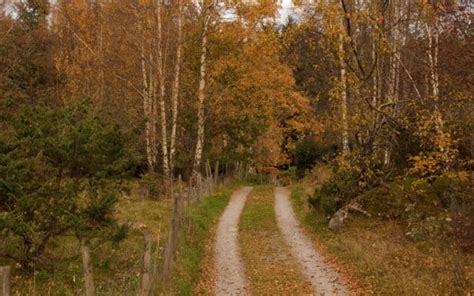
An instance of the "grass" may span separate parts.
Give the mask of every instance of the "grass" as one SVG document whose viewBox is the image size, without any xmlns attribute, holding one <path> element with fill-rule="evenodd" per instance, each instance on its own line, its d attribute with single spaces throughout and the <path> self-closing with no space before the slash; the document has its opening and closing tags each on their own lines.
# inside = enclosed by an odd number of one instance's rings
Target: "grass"
<svg viewBox="0 0 474 296">
<path fill-rule="evenodd" d="M 125 240 L 118 243 L 104 242 L 99 239 L 91 241 L 91 251 L 93 259 L 93 267 L 96 295 L 135 295 L 139 288 L 142 265 L 143 243 L 143 237 L 142 232 L 130 229 Z M 12 295 L 75 295 L 82 293 L 82 265 L 79 242 L 74 236 L 64 236 L 51 241 L 46 256 L 54 269 L 37 271 L 33 274 L 26 274 L 14 266 L 12 280 Z M 116 206 L 116 218 L 122 223 L 144 224 L 157 234 L 161 232 L 161 238 L 167 231 L 167 222 L 171 216 L 171 202 L 167 200 L 147 200 L 136 196 L 126 197 L 121 198 Z"/>
<path fill-rule="evenodd" d="M 351 218 L 342 232 L 337 234 L 330 232 L 327 227 L 327 220 L 322 213 L 319 213 L 308 207 L 304 190 L 301 186 L 293 186 L 292 202 L 297 215 L 314 240 L 319 242 L 323 250 L 331 256 L 336 258 L 339 263 L 356 278 L 365 294 L 404 295 L 465 295 L 472 287 L 468 287 L 469 283 L 474 283 L 474 256 L 470 254 L 461 254 L 452 249 L 433 241 L 413 241 L 408 239 L 399 225 L 394 222 L 377 218 L 367 218 L 363 217 Z"/>
<path fill-rule="evenodd" d="M 312 294 L 311 284 L 305 280 L 303 275 L 298 270 L 298 266 L 295 260 L 290 253 L 289 248 L 280 233 L 277 224 L 273 206 L 274 194 L 271 186 L 258 186 L 250 193 L 240 221 L 240 230 L 239 235 L 241 246 L 241 251 L 246 268 L 246 272 L 250 280 L 250 287 L 254 295 L 279 295 L 283 294 L 290 295 L 307 295 Z"/>
<path fill-rule="evenodd" d="M 237 183 L 233 183 L 226 186 L 221 190 L 212 196 L 203 198 L 202 201 L 193 206 L 185 215 L 184 221 L 178 238 L 177 255 L 175 266 L 175 270 L 170 285 L 165 294 L 180 295 L 192 295 L 200 279 L 203 261 L 209 250 L 206 248 L 209 244 L 213 235 L 213 229 L 229 201 L 230 197 L 234 190 L 241 185 Z M 201 275 L 206 277 L 206 274 Z"/>
<path fill-rule="evenodd" d="M 191 295 L 194 287 L 199 277 L 200 267 L 204 252 L 205 246 L 212 234 L 211 229 L 226 206 L 232 192 L 239 184 L 230 184 L 212 196 L 204 198 L 191 206 L 185 215 L 184 224 L 179 237 L 176 271 L 166 290 L 157 292 L 174 295 Z M 118 244 L 96 240 L 92 241 L 91 249 L 93 258 L 93 271 L 97 295 L 136 295 L 140 287 L 143 250 L 143 234 L 138 230 L 130 229 L 126 239 Z M 32 275 L 23 273 L 14 267 L 12 277 L 12 295 L 77 295 L 83 293 L 82 266 L 79 244 L 76 238 L 68 236 L 52 241 L 47 255 L 48 261 L 53 262 L 54 270 L 36 272 Z M 160 266 L 161 258 L 168 236 L 168 231 L 172 214 L 172 200 L 153 200 L 141 198 L 133 195 L 121 198 L 116 206 L 116 217 L 120 222 L 138 225 L 145 225 L 156 234 L 160 244 L 155 248 L 153 261 Z M 161 286 L 162 282 L 158 282 L 156 286 Z"/>
</svg>

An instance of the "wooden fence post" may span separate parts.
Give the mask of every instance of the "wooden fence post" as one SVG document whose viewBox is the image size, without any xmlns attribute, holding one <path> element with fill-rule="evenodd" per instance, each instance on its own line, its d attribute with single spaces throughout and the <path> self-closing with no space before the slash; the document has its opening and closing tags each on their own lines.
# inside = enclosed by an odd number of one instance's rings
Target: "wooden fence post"
<svg viewBox="0 0 474 296">
<path fill-rule="evenodd" d="M 0 282 L 1 296 L 10 296 L 10 267 L 8 266 L 2 266 L 4 267 L 0 267 Z"/>
<path fill-rule="evenodd" d="M 219 171 L 219 161 L 216 161 L 214 173 L 214 183 L 216 187 L 218 185 Z"/>
<path fill-rule="evenodd" d="M 181 196 L 178 197 L 177 195 L 173 194 L 173 216 L 171 222 L 171 228 L 169 232 L 169 236 L 167 246 L 165 251 L 165 255 L 163 263 L 164 268 L 163 269 L 163 278 L 165 284 L 169 278 L 176 251 L 177 239 L 179 230 L 179 226 L 181 222 L 180 200 Z"/>
<path fill-rule="evenodd" d="M 209 160 L 207 160 L 206 165 L 206 170 L 205 187 L 205 193 L 203 193 L 207 196 L 211 194 L 212 190 L 212 184 L 209 182 L 213 180 L 213 179 L 211 166 Z"/>
<path fill-rule="evenodd" d="M 200 173 L 198 176 L 198 180 L 197 184 L 198 190 L 197 197 L 198 201 L 200 201 L 202 192 L 202 176 Z"/>
<path fill-rule="evenodd" d="M 186 210 L 188 206 L 188 201 L 187 197 L 184 192 L 183 187 L 182 177 L 180 174 L 178 177 L 178 193 L 180 208 L 181 218 L 185 217 L 181 214 L 185 213 Z"/>
<path fill-rule="evenodd" d="M 91 258 L 89 243 L 89 240 L 85 238 L 81 238 L 80 243 L 83 265 L 83 273 L 85 288 L 85 295 L 88 296 L 94 296 L 95 292 L 94 282 L 93 278 L 93 274 Z"/>
<path fill-rule="evenodd" d="M 151 288 L 152 270 L 152 265 L 151 260 L 152 256 L 152 252 L 153 236 L 151 232 L 145 229 L 143 233 L 144 233 L 144 246 L 143 265 L 142 278 L 141 285 L 140 296 L 149 296 Z"/>
<path fill-rule="evenodd" d="M 205 168 L 206 172 L 206 178 L 209 178 L 212 174 L 211 168 L 209 160 L 208 161 L 207 159 Z"/>
<path fill-rule="evenodd" d="M 209 196 L 213 194 L 214 192 L 214 186 L 212 174 L 211 173 L 211 177 L 209 178 L 207 182 L 208 184 L 208 189 L 209 193 L 208 194 Z"/>
<path fill-rule="evenodd" d="M 192 202 L 193 198 L 193 189 L 192 180 L 190 179 L 188 183 L 188 197 L 187 199 L 188 205 Z"/>
</svg>

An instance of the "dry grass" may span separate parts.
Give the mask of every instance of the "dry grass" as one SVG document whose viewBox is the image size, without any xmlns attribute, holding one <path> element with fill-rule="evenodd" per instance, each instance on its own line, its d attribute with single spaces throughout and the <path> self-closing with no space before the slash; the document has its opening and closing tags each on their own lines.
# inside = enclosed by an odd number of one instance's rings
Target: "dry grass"
<svg viewBox="0 0 474 296">
<path fill-rule="evenodd" d="M 241 251 L 245 264 L 247 276 L 249 277 L 251 290 L 256 295 L 308 295 L 312 294 L 311 284 L 305 280 L 304 276 L 299 272 L 297 263 L 290 253 L 289 249 L 281 235 L 277 227 L 276 219 L 273 207 L 273 191 L 271 187 L 258 186 L 252 191 L 249 196 L 240 221 L 240 233 Z"/>
<path fill-rule="evenodd" d="M 415 242 L 407 239 L 401 227 L 394 222 L 379 219 L 353 218 L 341 233 L 335 234 L 327 231 L 327 223 L 322 215 L 307 207 L 305 201 L 306 197 L 302 188 L 294 188 L 293 195 L 293 202 L 297 213 L 311 237 L 318 242 L 322 251 L 337 259 L 341 266 L 355 276 L 363 290 L 362 294 L 405 295 L 465 295 L 474 288 L 474 254 L 462 254 L 447 245 L 429 241 L 423 241 Z"/>
<path fill-rule="evenodd" d="M 139 289 L 142 265 L 143 243 L 143 235 L 139 230 L 130 229 L 126 239 L 117 244 L 109 242 L 103 242 L 99 239 L 93 240 L 91 245 L 93 261 L 94 277 L 97 295 L 134 295 Z M 33 275 L 22 273 L 21 270 L 14 269 L 12 279 L 12 295 L 75 295 L 82 294 L 83 285 L 82 280 L 82 267 L 79 244 L 75 236 L 66 236 L 54 240 L 50 243 L 48 252 L 46 256 L 54 269 L 47 271 L 37 271 Z M 128 196 L 120 199 L 116 206 L 116 216 L 119 222 L 145 225 L 163 239 L 167 229 L 171 215 L 171 202 L 167 200 L 148 200 L 138 196 Z M 159 260 L 158 251 L 154 260 Z"/>
<path fill-rule="evenodd" d="M 326 165 L 317 165 L 311 170 L 305 178 L 301 180 L 300 188 L 302 188 L 306 194 L 313 194 L 315 188 L 325 182 L 329 180 L 333 174 L 331 168 L 330 168 Z"/>
<path fill-rule="evenodd" d="M 215 224 L 211 232 L 212 234 L 206 244 L 203 257 L 200 265 L 199 272 L 200 276 L 199 281 L 194 288 L 193 295 L 214 295 L 215 284 L 217 279 L 216 269 L 214 262 L 214 244 L 216 228 L 217 228 Z"/>
<path fill-rule="evenodd" d="M 178 248 L 178 257 L 172 279 L 168 282 L 169 289 L 162 291 L 162 283 L 155 281 L 154 295 L 191 295 L 201 273 L 208 277 L 212 270 L 206 270 L 206 263 L 211 261 L 210 257 L 205 258 L 205 253 L 209 253 L 212 234 L 212 228 L 226 205 L 232 192 L 239 186 L 236 182 L 225 186 L 212 196 L 203 199 L 199 202 L 192 205 L 185 214 L 185 221 L 179 237 Z M 140 285 L 142 265 L 143 245 L 143 235 L 141 231 L 131 228 L 125 240 L 119 244 L 92 242 L 92 254 L 94 261 L 94 277 L 97 295 L 137 295 Z M 83 295 L 82 266 L 78 241 L 73 237 L 64 237 L 52 243 L 49 259 L 54 263 L 55 270 L 50 272 L 37 272 L 33 276 L 22 274 L 15 270 L 13 276 L 13 295 Z M 138 194 L 131 194 L 120 199 L 116 207 L 116 218 L 122 223 L 145 226 L 156 234 L 161 244 L 154 249 L 153 262 L 159 266 L 164 245 L 168 237 L 168 231 L 172 214 L 172 207 L 171 200 L 152 200 L 144 198 Z M 159 267 L 157 278 L 161 277 Z"/>
<path fill-rule="evenodd" d="M 212 253 L 212 240 L 217 222 L 222 213 L 227 205 L 231 195 L 241 184 L 234 182 L 226 185 L 213 195 L 202 199 L 200 202 L 193 205 L 185 215 L 182 230 L 179 235 L 177 252 L 178 254 L 175 264 L 175 269 L 169 289 L 163 294 L 170 295 L 192 295 L 198 292 L 204 294 L 210 294 L 212 290 L 213 278 Z"/>
</svg>

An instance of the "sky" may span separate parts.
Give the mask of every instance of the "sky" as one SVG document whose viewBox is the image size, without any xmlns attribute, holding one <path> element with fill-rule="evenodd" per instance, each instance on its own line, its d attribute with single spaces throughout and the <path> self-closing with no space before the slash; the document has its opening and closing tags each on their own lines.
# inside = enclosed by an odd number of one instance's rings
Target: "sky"
<svg viewBox="0 0 474 296">
<path fill-rule="evenodd" d="M 281 5 L 280 14 L 278 20 L 280 22 L 286 22 L 288 18 L 288 17 L 293 11 L 294 6 L 292 0 L 283 0 Z"/>
<path fill-rule="evenodd" d="M 279 11 L 279 15 L 277 19 L 278 23 L 286 23 L 288 16 L 294 13 L 294 8 L 293 1 L 291 0 L 282 0 L 281 5 L 281 7 Z M 7 13 L 11 14 L 15 12 L 14 11 L 11 6 L 7 4 L 14 1 L 11 0 L 0 0 L 0 8 L 2 5 L 6 5 L 6 9 Z"/>
</svg>

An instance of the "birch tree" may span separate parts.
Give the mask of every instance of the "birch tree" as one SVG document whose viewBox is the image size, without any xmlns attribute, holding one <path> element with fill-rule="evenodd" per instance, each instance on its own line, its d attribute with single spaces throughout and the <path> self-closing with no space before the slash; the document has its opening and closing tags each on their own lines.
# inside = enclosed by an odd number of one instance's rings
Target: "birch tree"
<svg viewBox="0 0 474 296">
<path fill-rule="evenodd" d="M 442 116 L 439 109 L 439 82 L 438 65 L 439 43 L 439 18 L 437 14 L 436 7 L 430 7 L 428 3 L 426 3 L 424 8 L 426 16 L 424 23 L 425 31 L 428 43 L 427 52 L 427 56 L 429 71 L 429 77 L 431 92 L 431 97 L 434 104 L 436 130 L 440 133 L 442 132 L 443 125 L 443 121 Z"/>
<path fill-rule="evenodd" d="M 157 72 L 159 83 L 159 90 L 158 99 L 160 118 L 161 143 L 162 155 L 163 176 L 168 180 L 170 177 L 170 170 L 168 148 L 168 128 L 165 98 L 166 92 L 166 69 L 165 56 L 163 50 L 163 35 L 162 12 L 162 0 L 156 0 L 156 11 L 155 18 L 156 16 L 157 35 L 155 41 L 155 48 L 157 55 L 156 62 Z"/>
<path fill-rule="evenodd" d="M 158 78 L 154 68 L 155 57 L 153 55 L 153 50 L 151 41 L 152 23 L 152 19 L 150 15 L 147 11 L 149 8 L 149 3 L 146 1 L 141 1 L 137 13 L 140 36 L 140 56 L 142 77 L 143 89 L 141 94 L 143 99 L 143 108 L 145 120 L 145 131 L 146 149 L 148 169 L 151 173 L 156 170 L 157 154 L 157 119 L 158 115 L 157 108 L 157 92 Z"/>
<path fill-rule="evenodd" d="M 177 44 L 175 62 L 174 74 L 174 78 L 171 98 L 172 108 L 172 123 L 170 140 L 169 161 L 169 165 L 171 173 L 173 172 L 174 168 L 176 150 L 177 132 L 178 110 L 179 102 L 180 80 L 181 69 L 182 55 L 182 51 L 183 19 L 183 0 L 178 0 L 177 17 Z"/>
<path fill-rule="evenodd" d="M 340 92 L 341 98 L 341 109 L 342 131 L 342 150 L 343 156 L 348 156 L 350 151 L 349 150 L 349 140 L 348 113 L 347 90 L 347 81 L 345 64 L 344 57 L 344 37 L 341 32 L 339 39 L 339 48 L 340 78 L 341 88 Z M 341 25 L 344 25 L 342 19 Z"/>
<path fill-rule="evenodd" d="M 196 180 L 200 175 L 200 165 L 201 167 L 203 149 L 205 137 L 205 108 L 206 88 L 207 66 L 208 36 L 209 27 L 211 19 L 211 11 L 217 4 L 214 0 L 209 1 L 203 1 L 201 4 L 202 30 L 201 41 L 201 51 L 199 77 L 198 99 L 197 114 L 197 130 L 195 152 L 192 173 L 192 179 Z"/>
</svg>

